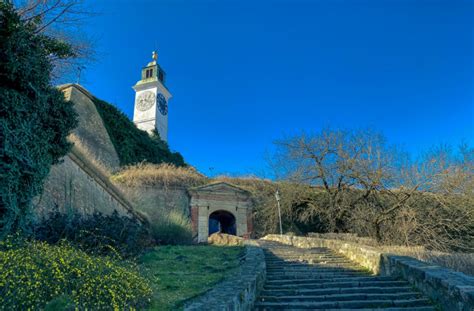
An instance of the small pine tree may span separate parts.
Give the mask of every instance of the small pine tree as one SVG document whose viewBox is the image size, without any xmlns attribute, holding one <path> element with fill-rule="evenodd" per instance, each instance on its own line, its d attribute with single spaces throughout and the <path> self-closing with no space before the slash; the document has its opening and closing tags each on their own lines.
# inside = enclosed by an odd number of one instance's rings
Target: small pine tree
<svg viewBox="0 0 474 311">
<path fill-rule="evenodd" d="M 71 103 L 66 101 L 60 91 L 51 86 L 51 72 L 53 67 L 50 61 L 54 58 L 66 58 L 74 56 L 69 44 L 36 32 L 40 21 L 22 21 L 11 3 L 0 1 L 0 237 L 12 232 L 25 229 L 30 215 L 32 199 L 41 193 L 43 180 L 47 177 L 51 166 L 69 151 L 70 145 L 66 137 L 77 124 L 76 114 Z"/>
</svg>

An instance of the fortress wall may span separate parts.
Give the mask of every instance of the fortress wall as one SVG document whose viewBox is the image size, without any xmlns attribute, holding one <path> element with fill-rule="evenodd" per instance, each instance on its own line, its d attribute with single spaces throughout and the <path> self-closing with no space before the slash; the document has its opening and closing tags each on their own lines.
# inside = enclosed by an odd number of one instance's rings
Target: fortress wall
<svg viewBox="0 0 474 311">
<path fill-rule="evenodd" d="M 93 96 L 86 90 L 77 84 L 66 84 L 59 87 L 64 93 L 66 99 L 72 101 L 78 116 L 79 123 L 70 138 L 75 144 L 70 153 L 63 158 L 63 162 L 52 167 L 49 175 L 45 181 L 43 188 L 43 193 L 34 200 L 34 209 L 36 220 L 47 218 L 49 213 L 56 207 L 61 212 L 76 211 L 84 215 L 89 215 L 98 212 L 108 215 L 116 211 L 121 215 L 136 218 L 144 222 L 143 217 L 135 211 L 132 205 L 120 190 L 109 181 L 109 174 L 119 169 L 119 159 L 111 140 L 100 116 L 92 100 Z"/>
<path fill-rule="evenodd" d="M 73 132 L 74 135 L 80 142 L 81 147 L 87 151 L 87 156 L 92 158 L 98 163 L 110 172 L 118 171 L 120 163 L 118 155 L 115 149 L 101 118 L 92 100 L 93 96 L 86 90 L 80 86 L 75 84 L 67 84 L 59 87 L 63 92 L 66 100 L 74 102 L 74 107 L 78 115 L 79 124 Z"/>
<path fill-rule="evenodd" d="M 171 212 L 176 212 L 184 216 L 185 218 L 190 219 L 190 198 L 187 190 L 183 187 L 142 186 L 136 187 L 127 186 L 120 184 L 116 184 L 121 190 L 130 200 L 138 211 L 147 215 L 152 223 L 163 218 Z"/>
<path fill-rule="evenodd" d="M 99 170 L 74 148 L 71 152 L 63 158 L 63 162 L 52 167 L 51 171 L 44 184 L 44 189 L 42 194 L 36 198 L 34 203 L 36 216 L 37 220 L 47 218 L 50 211 L 56 206 L 60 212 L 66 213 L 74 210 L 83 215 L 89 215 L 98 212 L 108 215 L 116 211 L 121 215 L 129 217 L 135 217 L 143 221 L 143 217 L 135 212 L 132 206 L 121 192 L 109 181 L 107 176 L 103 175 Z"/>
</svg>

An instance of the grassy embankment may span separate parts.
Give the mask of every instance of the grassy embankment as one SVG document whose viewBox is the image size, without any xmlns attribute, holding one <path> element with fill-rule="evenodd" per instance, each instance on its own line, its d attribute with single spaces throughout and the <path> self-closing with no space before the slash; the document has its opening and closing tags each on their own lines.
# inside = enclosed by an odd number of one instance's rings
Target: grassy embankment
<svg viewBox="0 0 474 311">
<path fill-rule="evenodd" d="M 140 258 L 140 265 L 142 275 L 149 280 L 153 292 L 149 310 L 177 310 L 182 306 L 183 302 L 189 299 L 205 292 L 222 280 L 239 265 L 239 259 L 243 251 L 243 247 L 209 246 L 161 246 L 146 254 Z"/>
</svg>

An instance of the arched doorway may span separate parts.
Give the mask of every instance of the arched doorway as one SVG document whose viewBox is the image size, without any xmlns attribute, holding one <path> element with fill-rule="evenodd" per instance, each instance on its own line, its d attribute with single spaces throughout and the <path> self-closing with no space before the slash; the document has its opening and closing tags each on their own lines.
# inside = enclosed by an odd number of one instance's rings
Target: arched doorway
<svg viewBox="0 0 474 311">
<path fill-rule="evenodd" d="M 232 235 L 236 235 L 236 221 L 235 216 L 231 213 L 223 210 L 219 210 L 214 212 L 209 215 L 209 235 L 218 232 Z"/>
</svg>

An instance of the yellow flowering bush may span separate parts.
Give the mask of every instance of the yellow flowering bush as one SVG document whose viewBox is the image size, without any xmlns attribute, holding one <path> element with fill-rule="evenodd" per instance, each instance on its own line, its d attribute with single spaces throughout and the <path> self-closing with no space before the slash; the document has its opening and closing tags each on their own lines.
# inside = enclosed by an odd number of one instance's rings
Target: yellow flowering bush
<svg viewBox="0 0 474 311">
<path fill-rule="evenodd" d="M 152 292 L 148 282 L 139 275 L 137 268 L 131 262 L 123 262 L 107 257 L 91 256 L 67 244 L 51 245 L 44 242 L 35 241 L 31 242 L 13 243 L 9 240 L 0 243 L 0 310 L 33 310 L 42 309 L 50 302 L 61 296 L 68 297 L 75 309 L 102 310 L 130 310 L 143 307 L 149 302 Z"/>
</svg>

